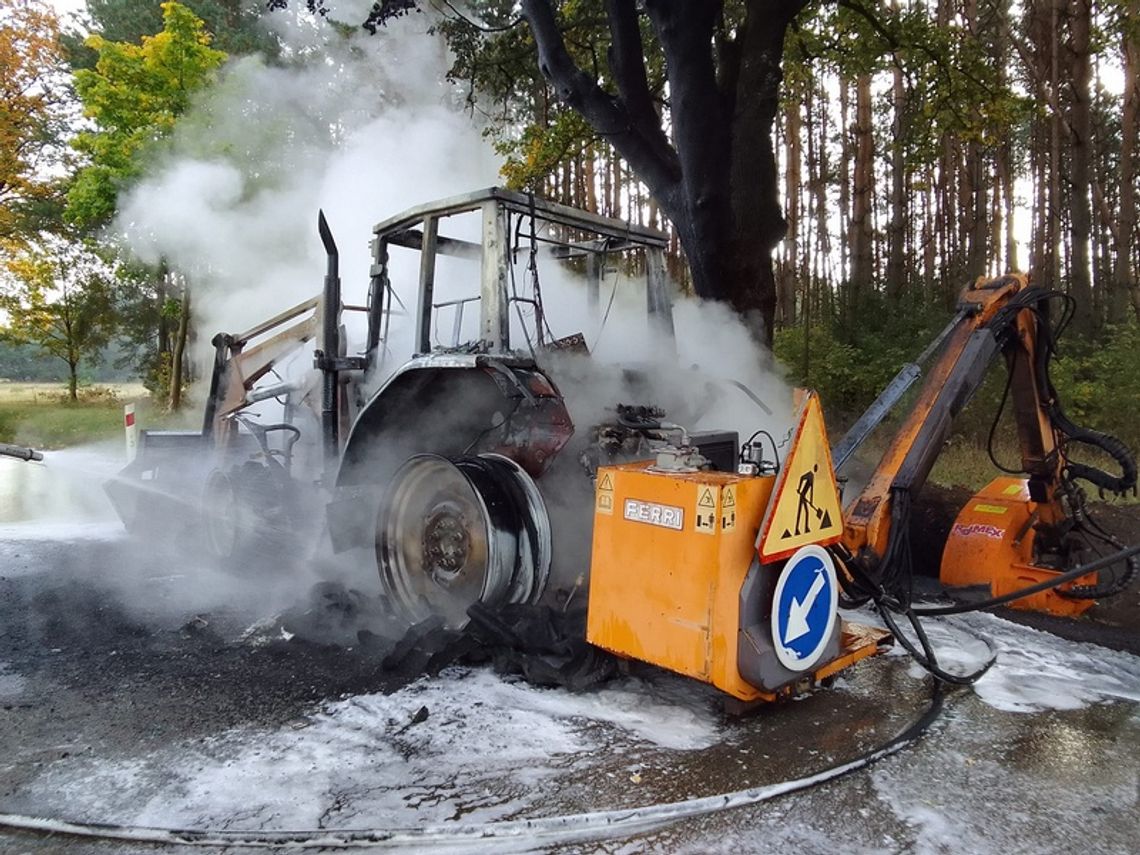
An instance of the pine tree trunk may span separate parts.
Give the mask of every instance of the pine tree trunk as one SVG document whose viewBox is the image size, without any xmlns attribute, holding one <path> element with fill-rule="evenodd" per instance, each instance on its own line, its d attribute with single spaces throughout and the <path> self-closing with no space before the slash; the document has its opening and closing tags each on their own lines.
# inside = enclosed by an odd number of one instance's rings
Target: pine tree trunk
<svg viewBox="0 0 1140 855">
<path fill-rule="evenodd" d="M 1004 239 L 1004 261 L 1001 272 L 1013 272 L 1019 270 L 1017 247 L 1014 225 L 1015 201 L 1012 156 L 1012 146 L 1007 139 L 999 148 L 997 156 L 998 170 L 1003 209 Z"/>
<path fill-rule="evenodd" d="M 1122 37 L 1122 52 L 1124 76 L 1123 110 L 1121 120 L 1121 142 L 1119 156 L 1119 210 L 1116 230 L 1114 266 L 1107 310 L 1109 323 L 1123 323 L 1126 319 L 1130 298 L 1138 319 L 1140 319 L 1140 295 L 1134 270 L 1131 266 L 1137 219 L 1136 193 L 1133 178 L 1135 174 L 1135 150 L 1140 122 L 1140 86 L 1137 79 L 1138 66 L 1140 62 L 1140 0 L 1127 0 Z"/>
<path fill-rule="evenodd" d="M 856 149 L 853 176 L 852 209 L 849 240 L 852 260 L 851 285 L 851 302 L 856 311 L 874 284 L 874 262 L 872 242 L 872 209 L 874 174 L 874 154 L 871 80 L 871 74 L 861 74 L 856 80 L 856 122 L 853 130 Z"/>
<path fill-rule="evenodd" d="M 784 242 L 785 250 L 784 260 L 780 268 L 779 287 L 777 298 L 777 318 L 780 325 L 789 326 L 795 322 L 796 312 L 795 299 L 799 251 L 801 166 L 801 121 L 799 104 L 796 99 L 789 99 L 784 113 L 785 161 L 784 215 L 787 222 L 787 235 Z"/>
<path fill-rule="evenodd" d="M 1046 217 L 1045 246 L 1046 255 L 1043 260 L 1046 268 L 1043 284 L 1047 287 L 1056 287 L 1060 284 L 1062 243 L 1061 212 L 1064 201 L 1061 186 L 1062 154 L 1062 120 L 1058 106 L 1051 111 L 1049 123 L 1049 156 L 1046 168 L 1048 194 L 1044 208 Z M 1049 88 L 1053 93 L 1059 92 L 1061 83 L 1060 72 L 1060 32 L 1063 21 L 1063 9 L 1065 0 L 1051 0 L 1048 35 Z"/>
<path fill-rule="evenodd" d="M 849 120 L 850 108 L 850 97 L 849 84 L 846 77 L 841 76 L 839 81 L 840 101 L 840 134 L 841 144 L 839 170 L 839 227 L 841 236 L 840 269 L 840 280 L 845 288 L 849 285 L 851 252 L 850 239 L 850 204 L 851 182 L 850 165 L 853 161 Z"/>
<path fill-rule="evenodd" d="M 926 189 L 923 196 L 922 248 L 923 272 L 926 288 L 932 287 L 937 280 L 937 248 L 935 204 L 936 183 L 933 165 L 928 164 L 926 168 Z"/>
<path fill-rule="evenodd" d="M 584 161 L 586 200 L 586 210 L 592 213 L 598 213 L 598 207 L 596 165 L 596 148 L 591 144 L 586 150 Z"/>
<path fill-rule="evenodd" d="M 1094 310 L 1090 252 L 1092 225 L 1090 193 L 1092 174 L 1092 129 L 1090 95 L 1091 66 L 1090 57 L 1091 0 L 1069 0 L 1071 41 L 1069 93 L 1069 125 L 1071 196 L 1069 205 L 1071 261 L 1068 273 L 1070 294 L 1076 302 L 1073 326 L 1080 334 L 1090 334 L 1098 324 Z"/>
<path fill-rule="evenodd" d="M 893 109 L 891 160 L 891 192 L 890 197 L 891 217 L 889 229 L 889 243 L 886 284 L 888 298 L 897 300 L 906 288 L 905 242 L 907 211 L 905 189 L 906 183 L 905 135 L 906 92 L 901 68 L 896 66 L 893 71 L 892 91 Z M 897 0 L 892 5 L 897 14 Z"/>
</svg>

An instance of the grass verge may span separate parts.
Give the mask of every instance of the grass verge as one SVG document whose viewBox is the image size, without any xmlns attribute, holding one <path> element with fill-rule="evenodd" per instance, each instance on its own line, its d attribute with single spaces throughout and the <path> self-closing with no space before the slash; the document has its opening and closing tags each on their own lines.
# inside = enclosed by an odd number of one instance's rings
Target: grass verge
<svg viewBox="0 0 1140 855">
<path fill-rule="evenodd" d="M 121 436 L 123 428 L 123 405 L 128 402 L 135 402 L 140 423 L 158 420 L 145 389 L 138 383 L 81 388 L 78 402 L 68 401 L 66 385 L 45 383 L 1 383 L 0 388 L 0 442 L 43 449 L 54 449 Z"/>
</svg>

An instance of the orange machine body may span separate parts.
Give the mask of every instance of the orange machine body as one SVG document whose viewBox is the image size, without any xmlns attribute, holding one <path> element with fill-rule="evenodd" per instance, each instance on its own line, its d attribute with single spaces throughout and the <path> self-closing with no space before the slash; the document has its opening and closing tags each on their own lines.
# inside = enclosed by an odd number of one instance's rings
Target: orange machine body
<svg viewBox="0 0 1140 855">
<path fill-rule="evenodd" d="M 773 476 L 746 476 L 717 472 L 654 472 L 651 463 L 641 462 L 600 468 L 598 473 L 586 638 L 593 644 L 620 655 L 659 666 L 707 682 L 741 701 L 770 701 L 796 692 L 795 684 L 769 691 L 743 680 L 738 664 L 738 644 L 741 634 L 741 590 L 750 569 L 758 561 L 756 540 L 777 479 Z M 839 655 L 798 676 L 812 684 L 878 651 L 888 634 L 843 623 Z M 762 565 L 762 570 L 777 578 L 785 561 Z"/>
<path fill-rule="evenodd" d="M 1030 500 L 1026 479 L 1000 476 L 974 496 L 957 516 L 943 551 L 940 574 L 941 584 L 951 587 L 987 585 L 992 596 L 1001 596 L 1057 576 L 1061 572 L 1034 564 L 1035 525 L 1040 521 L 1043 509 Z M 1093 601 L 1065 598 L 1053 589 L 1010 602 L 1010 608 L 1038 611 L 1065 616 L 1079 615 L 1093 605 Z M 1074 584 L 1091 585 L 1096 583 L 1096 573 L 1091 573 Z"/>
<path fill-rule="evenodd" d="M 752 477 L 720 472 L 656 473 L 646 461 L 599 469 L 590 578 L 587 639 L 610 651 L 706 681 L 743 700 L 759 698 L 761 693 L 741 680 L 736 665 L 739 592 L 755 552 L 756 536 L 776 478 Z"/>
</svg>

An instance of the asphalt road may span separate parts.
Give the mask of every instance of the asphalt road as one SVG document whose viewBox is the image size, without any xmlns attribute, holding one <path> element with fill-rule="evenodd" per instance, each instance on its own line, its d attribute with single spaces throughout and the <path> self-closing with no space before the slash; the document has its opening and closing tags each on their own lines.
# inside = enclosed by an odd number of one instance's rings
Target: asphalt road
<svg viewBox="0 0 1140 855">
<path fill-rule="evenodd" d="M 383 670 L 385 626 L 374 609 L 371 573 L 337 570 L 339 586 L 312 587 L 331 566 L 305 557 L 278 573 L 235 577 L 205 568 L 192 545 L 128 541 L 93 498 L 0 527 L 0 812 L 95 822 L 229 829 L 365 828 L 490 822 L 646 805 L 776 783 L 812 773 L 886 741 L 926 708 L 930 686 L 904 655 L 887 655 L 854 668 L 831 689 L 736 720 L 723 715 L 714 691 L 646 668 L 585 694 L 537 689 L 482 668 L 457 668 L 424 680 Z M 965 670 L 996 648 L 999 662 L 977 687 L 953 692 L 932 731 L 916 746 L 842 779 L 757 806 L 727 811 L 618 839 L 551 844 L 559 852 L 1047 852 L 1056 851 L 1133 852 L 1140 829 L 1140 658 L 982 615 L 931 627 L 946 666 Z M 149 846 L 0 831 L 0 852 L 135 852 Z M 356 629 L 376 627 L 372 644 L 359 644 Z"/>
</svg>

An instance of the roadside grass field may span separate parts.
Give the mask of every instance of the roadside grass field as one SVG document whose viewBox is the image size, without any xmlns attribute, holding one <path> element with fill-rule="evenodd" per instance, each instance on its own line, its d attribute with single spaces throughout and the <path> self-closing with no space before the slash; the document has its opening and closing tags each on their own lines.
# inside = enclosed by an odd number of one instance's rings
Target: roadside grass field
<svg viewBox="0 0 1140 855">
<path fill-rule="evenodd" d="M 133 402 L 140 422 L 160 421 L 161 417 L 156 413 L 146 389 L 139 383 L 100 384 L 79 389 L 79 402 L 68 401 L 66 383 L 0 382 L 0 442 L 42 449 L 56 449 L 68 446 L 114 438 L 123 432 L 123 404 Z"/>
<path fill-rule="evenodd" d="M 947 487 L 964 487 L 974 491 L 979 490 L 1004 473 L 997 469 L 991 461 L 984 443 L 962 437 L 954 437 L 946 444 L 934 465 L 929 478 L 929 482 Z M 1013 437 L 1005 437 L 994 441 L 994 453 L 1000 463 L 1014 469 L 1020 466 L 1020 448 Z M 1107 472 L 1115 474 L 1119 473 L 1119 467 L 1112 459 L 1096 450 L 1077 445 L 1074 451 L 1081 462 L 1097 466 Z M 1140 499 L 1134 492 L 1122 497 L 1105 496 L 1112 504 L 1130 506 L 1140 505 Z M 1095 502 L 1100 499 L 1098 490 L 1092 485 L 1085 482 L 1079 482 L 1086 492 L 1089 499 Z"/>
</svg>

